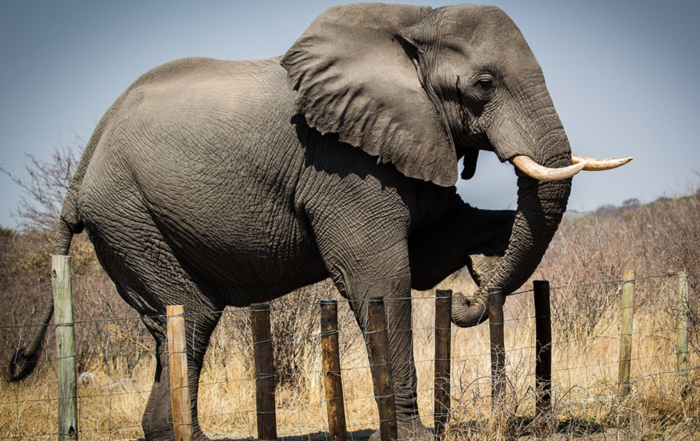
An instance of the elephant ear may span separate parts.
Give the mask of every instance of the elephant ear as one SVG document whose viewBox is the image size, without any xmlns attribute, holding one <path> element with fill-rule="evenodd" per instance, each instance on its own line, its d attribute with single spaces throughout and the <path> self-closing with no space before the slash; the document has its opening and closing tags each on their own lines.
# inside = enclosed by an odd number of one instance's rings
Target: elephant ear
<svg viewBox="0 0 700 441">
<path fill-rule="evenodd" d="M 305 116 L 308 125 L 323 133 L 338 133 L 340 141 L 348 143 L 378 158 L 378 162 L 391 163 L 404 175 L 448 187 L 456 183 L 458 175 L 457 158 L 453 141 L 444 121 L 438 101 L 435 106 L 424 89 L 415 64 L 415 47 L 401 36 L 401 32 L 420 22 L 433 9 L 424 7 L 378 4 L 356 4 L 331 8 L 317 18 L 281 59 L 281 65 L 287 70 L 289 86 L 297 92 L 297 110 Z"/>
</svg>

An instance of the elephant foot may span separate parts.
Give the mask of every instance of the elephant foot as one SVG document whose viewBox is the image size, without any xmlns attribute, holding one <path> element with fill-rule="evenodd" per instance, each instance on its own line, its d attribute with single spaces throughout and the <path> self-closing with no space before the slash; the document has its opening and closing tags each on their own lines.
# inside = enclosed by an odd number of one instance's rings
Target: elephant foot
<svg viewBox="0 0 700 441">
<path fill-rule="evenodd" d="M 144 440 L 147 441 L 174 441 L 175 437 L 173 432 L 171 429 L 170 431 L 161 433 L 150 433 L 146 434 Z M 201 432 L 201 431 L 197 431 L 193 433 L 193 441 L 209 441 L 212 440 Z"/>
<path fill-rule="evenodd" d="M 166 423 L 155 426 L 151 426 L 143 429 L 145 433 L 144 440 L 147 441 L 175 441 L 175 434 L 171 423 Z M 193 424 L 192 431 L 192 439 L 195 441 L 210 441 L 211 439 L 204 434 L 198 424 Z"/>
<path fill-rule="evenodd" d="M 415 417 L 406 421 L 399 421 L 397 425 L 398 440 L 405 441 L 434 441 L 434 434 L 422 423 L 419 417 Z M 381 441 L 380 432 L 376 431 L 370 436 L 369 441 Z"/>
</svg>

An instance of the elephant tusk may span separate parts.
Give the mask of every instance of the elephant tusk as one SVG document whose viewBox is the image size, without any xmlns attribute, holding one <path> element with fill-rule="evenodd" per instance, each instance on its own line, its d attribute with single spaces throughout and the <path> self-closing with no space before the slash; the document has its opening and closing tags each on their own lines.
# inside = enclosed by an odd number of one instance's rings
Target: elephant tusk
<svg viewBox="0 0 700 441">
<path fill-rule="evenodd" d="M 589 171 L 600 171 L 613 169 L 629 163 L 634 157 L 612 158 L 601 159 L 584 157 L 572 154 L 572 160 L 574 164 L 578 164 L 582 162 L 587 163 L 582 170 Z"/>
<path fill-rule="evenodd" d="M 560 168 L 549 168 L 538 164 L 528 156 L 520 155 L 511 159 L 511 163 L 528 176 L 541 181 L 546 182 L 563 180 L 571 178 L 584 168 L 588 164 L 584 159 L 577 164 Z"/>
</svg>

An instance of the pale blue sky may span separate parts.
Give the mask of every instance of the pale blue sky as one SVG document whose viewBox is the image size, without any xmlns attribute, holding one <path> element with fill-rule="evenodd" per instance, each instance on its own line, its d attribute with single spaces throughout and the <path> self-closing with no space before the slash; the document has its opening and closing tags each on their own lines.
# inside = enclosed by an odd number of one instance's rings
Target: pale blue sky
<svg viewBox="0 0 700 441">
<path fill-rule="evenodd" d="M 551 94 L 575 152 L 585 156 L 635 156 L 635 160 L 625 168 L 604 173 L 581 174 L 575 177 L 569 208 L 581 211 L 636 198 L 648 203 L 660 196 L 686 193 L 691 185 L 700 183 L 700 152 L 698 140 L 700 89 L 697 84 L 700 70 L 700 2 L 666 0 L 565 2 L 540 0 L 491 2 L 506 11 L 522 31 L 543 68 Z M 224 59 L 259 59 L 283 54 L 311 21 L 327 7 L 345 2 L 301 1 L 202 1 L 198 2 L 132 1 L 117 2 L 0 0 L 0 165 L 21 176 L 25 152 L 47 160 L 55 146 L 72 140 L 75 133 L 86 140 L 107 108 L 140 74 L 164 62 L 187 56 L 205 56 Z M 511 166 L 499 164 L 494 156 L 483 152 L 475 179 L 458 185 L 466 201 L 483 208 L 513 208 L 517 193 Z M 16 226 L 9 214 L 18 204 L 20 189 L 7 177 L 0 174 L 0 226 Z M 437 7 L 446 3 L 427 1 L 409 2 Z"/>
</svg>

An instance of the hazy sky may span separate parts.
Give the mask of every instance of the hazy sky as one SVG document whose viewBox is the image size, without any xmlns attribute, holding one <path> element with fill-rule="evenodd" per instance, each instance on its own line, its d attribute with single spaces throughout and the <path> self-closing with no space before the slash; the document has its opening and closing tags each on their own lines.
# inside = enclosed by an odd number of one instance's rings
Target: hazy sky
<svg viewBox="0 0 700 441">
<path fill-rule="evenodd" d="M 601 173 L 582 173 L 575 177 L 569 208 L 582 211 L 635 198 L 647 203 L 661 196 L 687 193 L 689 188 L 700 183 L 700 151 L 696 135 L 700 130 L 700 89 L 696 82 L 700 76 L 700 1 L 593 1 L 497 0 L 490 3 L 501 7 L 519 26 L 543 68 L 551 94 L 575 152 L 585 156 L 636 156 L 634 161 L 622 169 Z M 202 1 L 198 2 L 154 1 L 120 1 L 116 2 L 0 0 L 0 165 L 21 177 L 25 152 L 45 160 L 61 142 L 70 142 L 76 134 L 87 140 L 100 117 L 129 84 L 152 67 L 180 57 L 203 56 L 225 59 L 261 59 L 283 54 L 317 15 L 337 2 L 314 1 Z M 514 208 L 516 189 L 512 166 L 500 164 L 492 154 L 482 153 L 475 179 L 457 184 L 465 200 L 481 208 Z M 0 225 L 14 227 L 17 222 L 9 216 L 19 201 L 20 190 L 6 175 L 0 175 Z M 446 3 L 419 1 L 410 3 L 441 6 Z"/>
</svg>

